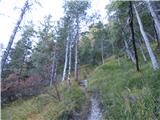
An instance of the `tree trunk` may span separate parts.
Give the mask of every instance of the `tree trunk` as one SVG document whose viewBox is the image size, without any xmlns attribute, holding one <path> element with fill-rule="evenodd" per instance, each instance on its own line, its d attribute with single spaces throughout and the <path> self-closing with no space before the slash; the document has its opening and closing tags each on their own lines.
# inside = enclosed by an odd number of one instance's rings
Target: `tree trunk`
<svg viewBox="0 0 160 120">
<path fill-rule="evenodd" d="M 51 75 L 50 84 L 50 88 L 52 86 L 53 80 L 55 80 L 56 75 L 55 77 L 56 74 L 55 71 L 56 73 L 56 50 L 55 48 L 52 52 L 52 62 Z M 56 49 L 56 44 L 55 47 Z"/>
<path fill-rule="evenodd" d="M 157 16 L 152 7 L 151 3 L 148 1 L 146 1 L 148 6 L 148 8 L 151 14 L 154 21 L 154 23 L 157 35 L 158 39 L 157 38 L 158 43 L 157 48 L 159 48 L 160 50 L 160 23 Z"/>
<path fill-rule="evenodd" d="M 130 0 L 129 4 L 130 2 L 129 7 L 130 10 L 129 11 L 130 21 L 130 25 L 129 23 L 130 27 L 132 36 L 132 40 L 134 51 L 135 58 L 136 62 L 136 65 L 137 71 L 140 71 L 139 66 L 138 56 L 137 51 L 135 40 L 134 34 L 133 21 L 133 12 L 132 7 L 132 3 Z"/>
<path fill-rule="evenodd" d="M 104 49 L 103 42 L 103 38 L 101 41 L 101 52 L 102 64 L 104 64 Z"/>
<path fill-rule="evenodd" d="M 129 60 L 130 58 L 135 65 L 136 61 L 132 53 L 129 48 L 129 46 L 126 40 L 124 40 L 126 50 L 127 56 L 128 54 Z"/>
<path fill-rule="evenodd" d="M 21 11 L 20 17 L 16 24 L 16 25 L 13 31 L 11 36 L 10 37 L 8 45 L 5 52 L 4 53 L 2 57 L 1 65 L 3 66 L 1 66 L 2 72 L 4 67 L 8 56 L 12 45 L 17 32 L 20 25 L 22 21 L 26 11 L 28 7 L 28 0 L 26 0 L 26 1 L 24 5 L 22 10 Z"/>
<path fill-rule="evenodd" d="M 111 42 L 112 47 L 112 51 L 113 55 L 115 54 L 114 50 L 115 52 L 114 48 L 115 50 L 114 44 L 115 43 Z"/>
<path fill-rule="evenodd" d="M 144 61 L 147 62 L 147 59 L 144 53 L 144 50 L 143 50 L 141 41 L 139 39 L 139 47 L 143 57 Z"/>
<path fill-rule="evenodd" d="M 54 87 L 55 90 L 56 94 L 56 95 L 59 101 L 61 100 L 59 90 L 58 92 L 57 83 L 57 78 L 56 80 L 57 76 L 57 69 L 56 56 L 56 44 L 55 42 L 54 50 L 52 52 L 52 64 L 51 75 L 50 86 L 51 88 L 53 83 Z M 54 80 L 54 84 L 53 82 Z"/>
<path fill-rule="evenodd" d="M 150 58 L 152 62 L 153 68 L 154 70 L 159 69 L 159 66 L 155 56 L 153 52 L 150 44 L 147 36 L 144 30 L 140 17 L 136 8 L 134 4 L 134 7 L 137 19 L 140 29 L 140 31 L 143 37 L 148 51 Z"/>
<path fill-rule="evenodd" d="M 2 53 L 3 45 L 4 44 L 0 43 L 0 56 L 2 56 Z M 0 76 L 1 76 L 3 75 L 1 75 L 2 73 L 1 64 L 0 65 Z M 1 59 L 0 58 L 0 63 L 1 63 Z M 0 82 L 1 81 L 1 77 L 0 78 Z"/>
<path fill-rule="evenodd" d="M 70 39 L 69 52 L 69 62 L 68 75 L 68 86 L 70 89 L 71 85 L 71 64 L 72 60 L 71 62 L 72 58 L 72 39 L 70 34 Z"/>
<path fill-rule="evenodd" d="M 158 30 L 157 31 L 157 27 L 154 23 L 155 34 L 156 32 L 157 44 L 157 49 L 159 49 L 160 51 L 160 33 L 157 32 Z"/>
<path fill-rule="evenodd" d="M 78 49 L 79 35 L 79 16 L 77 16 L 76 19 L 76 25 L 77 23 L 76 30 L 77 30 L 75 44 L 75 74 L 74 77 L 75 75 L 75 80 L 78 81 Z"/>
<path fill-rule="evenodd" d="M 65 62 L 63 72 L 62 81 L 66 80 L 66 72 L 68 61 L 68 56 L 69 42 L 69 38 L 67 37 L 66 45 L 65 56 Z"/>
</svg>

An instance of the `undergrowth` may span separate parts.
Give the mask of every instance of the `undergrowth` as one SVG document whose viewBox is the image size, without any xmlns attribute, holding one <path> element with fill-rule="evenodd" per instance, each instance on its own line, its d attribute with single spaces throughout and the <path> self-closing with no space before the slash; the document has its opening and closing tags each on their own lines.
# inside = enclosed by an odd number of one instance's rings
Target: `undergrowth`
<svg viewBox="0 0 160 120">
<path fill-rule="evenodd" d="M 28 100 L 18 100 L 14 102 L 11 103 L 2 109 L 2 120 L 44 120 L 65 120 L 72 116 L 73 112 L 81 108 L 86 101 L 87 103 L 87 99 L 83 92 L 82 92 L 77 84 L 78 83 L 73 83 L 72 87 L 69 89 L 67 89 L 63 84 L 60 89 L 61 97 L 61 101 L 59 101 L 56 99 L 50 94 L 42 94 L 36 97 L 34 97 Z M 50 89 L 50 93 L 52 91 L 54 91 Z"/>
<path fill-rule="evenodd" d="M 101 101 L 101 103 L 103 107 L 103 116 L 105 120 L 156 120 L 160 119 L 160 71 L 154 71 L 151 67 L 151 63 L 141 65 L 141 72 L 137 72 L 135 68 L 132 66 L 134 66 L 130 61 L 125 58 L 121 58 L 120 61 L 120 65 L 118 64 L 116 59 L 114 58 L 113 58 L 109 60 L 103 65 L 102 65 L 95 69 L 96 70 L 92 73 L 92 77 L 89 80 L 89 87 L 92 91 L 92 89 L 96 89 L 98 90 Z"/>
</svg>

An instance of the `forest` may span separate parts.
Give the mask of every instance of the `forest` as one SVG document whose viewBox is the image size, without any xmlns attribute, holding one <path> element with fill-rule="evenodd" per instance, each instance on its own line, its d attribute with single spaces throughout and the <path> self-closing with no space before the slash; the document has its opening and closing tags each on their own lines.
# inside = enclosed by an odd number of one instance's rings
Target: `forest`
<svg viewBox="0 0 160 120">
<path fill-rule="evenodd" d="M 32 11 L 35 5 L 42 7 L 41 0 L 23 0 L 24 3 L 19 10 L 19 17 L 15 23 L 12 33 L 9 37 L 7 46 L 4 49 L 2 44 L 0 45 L 1 59 L 1 120 L 160 120 L 160 1 L 152 1 L 148 0 L 136 1 L 121 1 L 111 0 L 104 2 L 107 23 L 103 21 L 99 12 L 91 12 L 93 0 L 63 0 L 63 5 L 64 15 L 58 20 L 54 22 L 52 14 L 46 14 L 43 19 L 37 25 L 32 21 L 23 22 Z M 0 12 L 0 17 L 5 15 Z M 0 0 L 0 5 L 3 1 L 4 0 Z"/>
</svg>

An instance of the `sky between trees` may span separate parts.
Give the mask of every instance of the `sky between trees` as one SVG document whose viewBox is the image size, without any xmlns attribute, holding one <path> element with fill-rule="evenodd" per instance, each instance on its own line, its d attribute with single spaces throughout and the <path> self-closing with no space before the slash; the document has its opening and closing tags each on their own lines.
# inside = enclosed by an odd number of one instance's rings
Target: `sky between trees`
<svg viewBox="0 0 160 120">
<path fill-rule="evenodd" d="M 0 32 L 2 33 L 0 37 L 0 43 L 3 43 L 3 47 L 4 49 L 7 45 L 8 41 L 16 22 L 19 17 L 20 11 L 20 7 L 21 9 L 23 5 L 25 1 L 26 0 L 1 0 L 0 3 L 0 27 Z M 22 25 L 27 23 L 27 22 L 32 20 L 34 24 L 38 24 L 38 23 L 43 21 L 44 16 L 51 14 L 54 21 L 56 21 L 60 19 L 60 17 L 63 17 L 64 13 L 62 6 L 63 6 L 64 2 L 64 0 L 39 0 L 39 2 L 41 5 L 41 6 L 34 4 L 32 8 L 29 13 L 26 14 L 24 19 L 22 23 Z M 101 16 L 102 21 L 106 23 L 107 21 L 105 6 L 109 3 L 109 0 L 91 0 L 91 8 L 88 12 L 92 13 L 94 12 L 98 12 Z M 19 33 L 16 36 L 15 41 L 16 43 L 19 38 L 17 37 L 20 37 L 20 32 L 18 32 Z"/>
</svg>

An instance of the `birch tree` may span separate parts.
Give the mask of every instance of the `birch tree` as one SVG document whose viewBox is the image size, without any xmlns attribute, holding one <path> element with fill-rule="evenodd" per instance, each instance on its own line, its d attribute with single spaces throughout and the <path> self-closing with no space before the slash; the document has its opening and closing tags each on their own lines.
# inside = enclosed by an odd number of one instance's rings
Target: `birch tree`
<svg viewBox="0 0 160 120">
<path fill-rule="evenodd" d="M 27 10 L 28 8 L 29 10 L 29 0 L 26 0 L 26 1 L 22 9 L 21 8 L 21 13 L 19 18 L 13 30 L 12 35 L 11 35 L 9 40 L 8 45 L 5 52 L 4 53 L 2 57 L 1 65 L 2 70 L 2 72 L 4 67 L 8 56 L 12 45 L 17 32 L 20 25 Z"/>
<path fill-rule="evenodd" d="M 150 57 L 153 67 L 154 71 L 155 70 L 159 69 L 159 65 L 155 56 L 152 50 L 151 46 L 149 42 L 149 40 L 144 30 L 143 25 L 138 12 L 135 6 L 136 5 L 132 5 L 134 6 L 134 8 L 136 15 L 137 20 L 139 25 L 140 31 L 143 37 L 145 43 Z"/>
<path fill-rule="evenodd" d="M 50 84 L 50 88 L 52 86 L 53 80 L 54 82 L 56 75 L 55 77 L 56 73 L 56 44 L 55 42 L 54 49 L 52 51 L 52 56 L 51 54 L 52 58 L 52 64 L 51 73 Z"/>
<path fill-rule="evenodd" d="M 68 78 L 67 79 L 69 88 L 71 85 L 71 73 L 72 59 L 72 50 L 73 38 L 71 32 L 69 35 L 70 42 L 69 40 L 69 59 L 68 72 Z"/>
<path fill-rule="evenodd" d="M 154 21 L 154 23 L 156 31 L 158 38 L 157 37 L 158 44 L 157 48 L 160 48 L 160 20 L 159 22 L 158 17 L 154 11 L 152 6 L 150 2 L 147 0 L 146 2 L 148 6 L 148 8 L 151 14 Z"/>
<path fill-rule="evenodd" d="M 125 48 L 127 54 L 129 59 L 131 59 L 133 63 L 136 63 L 136 61 L 133 54 L 132 53 L 126 40 L 124 40 Z"/>
<path fill-rule="evenodd" d="M 86 9 L 87 9 L 89 4 L 88 1 L 67 1 L 66 4 L 66 9 L 65 7 L 66 14 L 70 15 L 70 17 L 74 20 L 75 24 L 75 27 L 76 35 L 74 43 L 75 43 L 75 66 L 74 71 L 75 69 L 74 74 L 75 80 L 78 81 L 78 47 L 80 35 L 80 23 L 82 19 L 85 15 L 86 13 Z"/>
<path fill-rule="evenodd" d="M 66 16 L 64 20 L 65 24 L 64 22 L 65 26 L 64 25 L 66 33 L 66 37 L 65 50 L 65 61 L 63 71 L 62 81 L 66 80 L 67 76 L 66 74 L 67 70 L 68 61 L 69 47 L 69 42 L 70 44 L 69 37 L 69 33 L 70 35 L 69 31 L 70 33 L 69 27 L 71 23 L 70 18 L 68 15 L 67 18 Z"/>
</svg>

